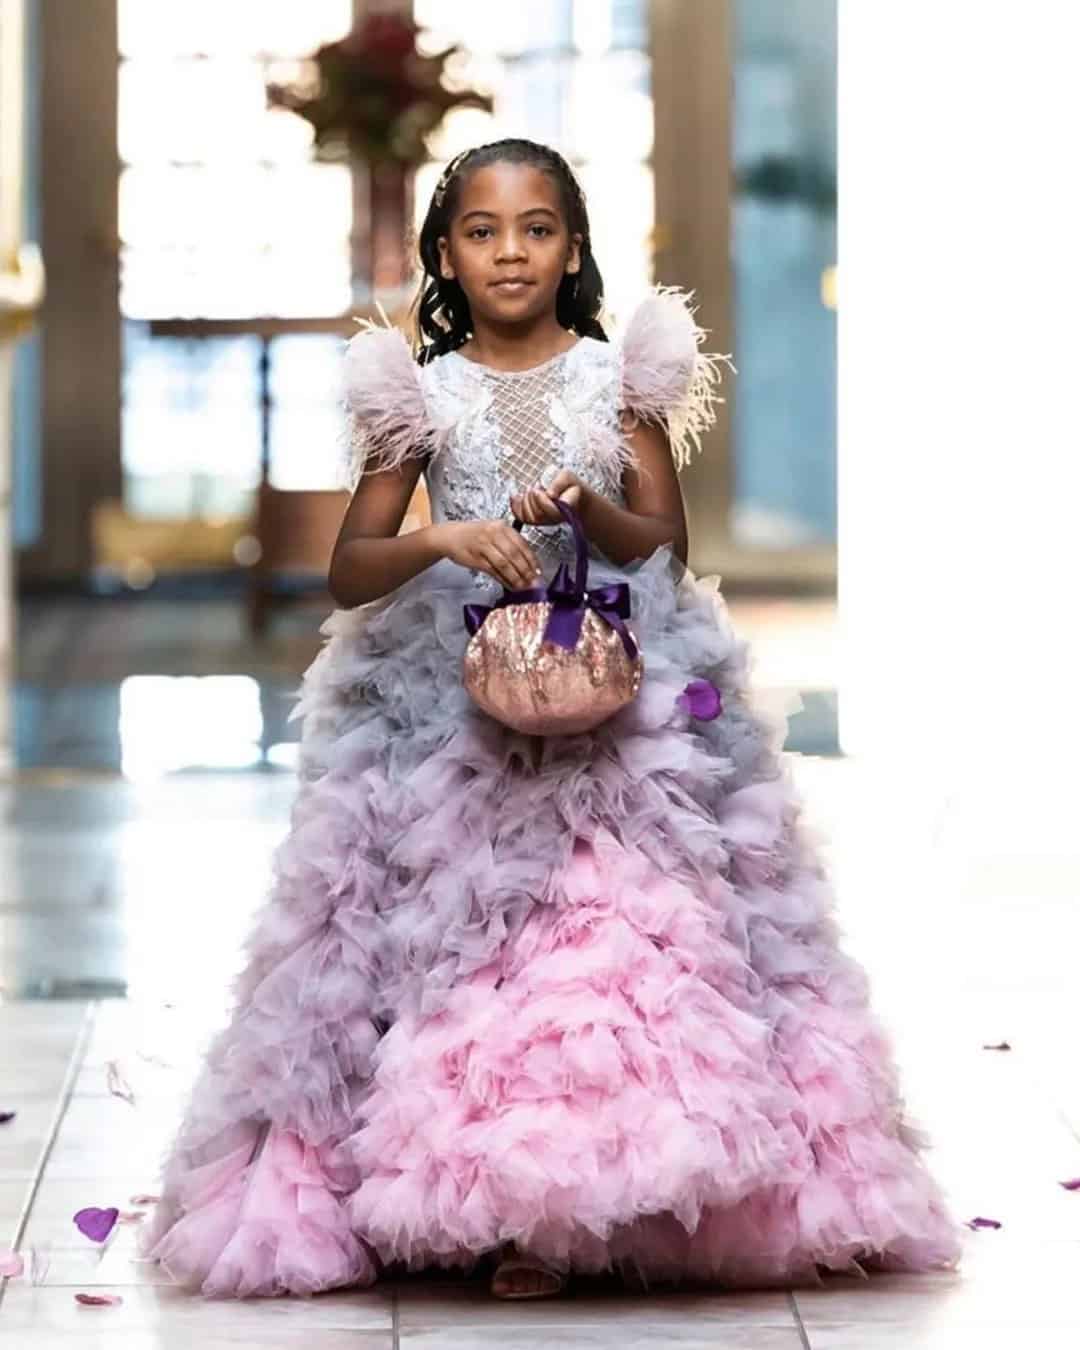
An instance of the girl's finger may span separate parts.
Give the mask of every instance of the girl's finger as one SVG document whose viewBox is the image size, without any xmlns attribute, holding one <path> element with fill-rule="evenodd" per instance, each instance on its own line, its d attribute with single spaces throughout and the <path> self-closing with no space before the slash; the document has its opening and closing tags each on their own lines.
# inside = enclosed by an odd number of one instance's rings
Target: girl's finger
<svg viewBox="0 0 1080 1350">
<path fill-rule="evenodd" d="M 525 573 L 527 578 L 526 585 L 531 586 L 535 584 L 541 573 L 538 561 L 532 551 L 523 545 L 518 557 L 519 565 Z"/>
<path fill-rule="evenodd" d="M 517 518 L 527 524 L 535 523 L 532 519 L 528 490 L 516 496 L 516 505 L 513 509 Z"/>
<path fill-rule="evenodd" d="M 535 584 L 537 578 L 540 574 L 539 564 L 534 552 L 527 542 L 515 531 L 505 541 L 505 552 L 513 561 L 525 578 L 524 585 L 531 586 Z"/>
<path fill-rule="evenodd" d="M 551 494 L 545 489 L 540 486 L 530 491 L 534 504 L 533 509 L 537 512 L 539 520 L 543 523 L 555 523 L 561 520 L 561 515 L 553 503 Z"/>
<path fill-rule="evenodd" d="M 527 572 L 519 566 L 514 558 L 500 548 L 498 544 L 493 544 L 489 548 L 488 553 L 497 576 L 509 589 L 523 589 L 530 584 L 531 579 Z"/>
<path fill-rule="evenodd" d="M 516 578 L 506 570 L 494 562 L 486 569 L 492 577 L 495 580 L 506 589 L 511 591 L 521 589 L 520 585 Z"/>
</svg>

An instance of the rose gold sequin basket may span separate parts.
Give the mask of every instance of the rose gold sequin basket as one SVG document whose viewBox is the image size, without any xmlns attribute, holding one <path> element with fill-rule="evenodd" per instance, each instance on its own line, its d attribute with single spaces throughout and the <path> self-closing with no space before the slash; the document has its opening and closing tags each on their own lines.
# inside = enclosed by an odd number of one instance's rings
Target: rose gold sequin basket
<svg viewBox="0 0 1080 1350">
<path fill-rule="evenodd" d="M 567 503 L 557 499 L 556 504 L 574 532 L 576 556 L 574 575 L 563 562 L 548 585 L 524 590 L 505 590 L 493 606 L 465 605 L 465 624 L 470 636 L 464 658 L 464 688 L 482 710 L 515 731 L 535 735 L 575 734 L 595 728 L 632 700 L 639 691 L 644 667 L 638 643 L 625 622 L 630 617 L 630 590 L 625 582 L 587 589 L 587 543 L 579 517 Z"/>
</svg>

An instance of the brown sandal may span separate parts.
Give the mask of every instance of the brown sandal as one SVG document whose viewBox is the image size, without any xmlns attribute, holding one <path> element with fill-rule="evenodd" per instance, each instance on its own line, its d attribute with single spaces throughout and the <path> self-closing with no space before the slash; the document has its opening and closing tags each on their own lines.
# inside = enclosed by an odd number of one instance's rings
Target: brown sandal
<svg viewBox="0 0 1080 1350">
<path fill-rule="evenodd" d="M 502 1300 L 520 1300 L 552 1297 L 562 1292 L 564 1285 L 564 1276 L 537 1259 L 525 1256 L 509 1255 L 500 1260 L 491 1280 L 491 1292 L 493 1296 Z M 542 1276 L 549 1286 L 528 1290 L 508 1290 L 500 1293 L 496 1285 L 507 1276 L 519 1272 L 528 1272 Z"/>
</svg>

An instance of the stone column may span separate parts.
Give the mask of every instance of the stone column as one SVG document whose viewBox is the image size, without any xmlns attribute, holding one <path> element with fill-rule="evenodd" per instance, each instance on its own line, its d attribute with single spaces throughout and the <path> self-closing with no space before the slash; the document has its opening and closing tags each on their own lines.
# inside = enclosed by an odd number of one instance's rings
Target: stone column
<svg viewBox="0 0 1080 1350">
<path fill-rule="evenodd" d="M 14 674 L 14 608 L 12 582 L 11 476 L 14 398 L 15 346 L 30 328 L 43 296 L 44 274 L 38 250 L 24 239 L 24 221 L 27 180 L 25 159 L 26 37 L 26 14 L 23 0 L 0 0 L 0 776 L 10 773 L 14 766 L 10 689 Z"/>
<path fill-rule="evenodd" d="M 120 416 L 121 332 L 118 299 L 119 247 L 118 229 L 117 58 L 116 0 L 38 0 L 40 67 L 40 162 L 42 249 L 49 275 L 49 291 L 43 308 L 41 441 L 42 527 L 40 540 L 20 556 L 20 573 L 32 579 L 78 578 L 86 573 L 91 561 L 90 519 L 95 503 L 122 495 Z"/>
<path fill-rule="evenodd" d="M 656 281 L 693 290 L 699 303 L 698 321 L 710 331 L 709 348 L 726 352 L 731 351 L 730 228 L 731 5 L 728 0 L 651 0 L 651 50 L 655 127 L 654 154 L 656 217 L 654 245 Z M 690 567 L 699 574 L 727 570 L 728 514 L 732 496 L 731 414 L 737 391 L 734 380 L 728 380 L 719 422 L 709 435 L 703 452 L 681 473 L 691 542 Z"/>
</svg>

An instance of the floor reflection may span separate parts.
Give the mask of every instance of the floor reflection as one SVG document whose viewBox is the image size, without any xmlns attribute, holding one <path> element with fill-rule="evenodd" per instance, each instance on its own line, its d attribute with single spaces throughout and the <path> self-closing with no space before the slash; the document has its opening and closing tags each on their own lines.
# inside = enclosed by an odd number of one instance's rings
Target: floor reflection
<svg viewBox="0 0 1080 1350">
<path fill-rule="evenodd" d="M 14 691 L 16 762 L 21 770 L 68 769 L 120 774 L 133 780 L 192 770 L 293 771 L 300 726 L 288 722 L 298 683 L 261 682 L 247 676 L 133 676 L 116 684 L 51 686 L 19 684 Z"/>
<path fill-rule="evenodd" d="M 240 946 L 254 912 L 267 896 L 274 848 L 286 830 L 296 784 L 288 774 L 190 772 L 131 781 L 117 776 L 85 783 L 77 774 L 62 786 L 21 779 L 0 790 L 3 809 L 0 824 L 0 1002 L 3 997 L 91 997 L 118 993 L 163 1000 L 194 987 L 225 988 L 241 959 Z"/>
<path fill-rule="evenodd" d="M 63 770 L 122 776 L 134 781 L 193 771 L 294 773 L 300 722 L 290 721 L 303 673 L 319 650 L 322 610 L 308 607 L 276 616 L 270 636 L 254 644 L 246 631 L 244 604 L 234 597 L 160 598 L 149 596 L 117 599 L 73 597 L 23 602 L 19 615 L 18 671 L 13 706 L 16 764 L 22 771 Z M 738 631 L 754 644 L 754 685 L 776 694 L 797 689 L 804 707 L 790 718 L 787 750 L 814 755 L 837 755 L 837 705 L 832 664 L 834 613 L 827 600 L 732 601 L 729 606 Z"/>
<path fill-rule="evenodd" d="M 120 685 L 118 728 L 122 774 L 133 782 L 188 768 L 242 769 L 255 767 L 262 758 L 263 719 L 258 682 L 247 676 L 131 676 Z"/>
</svg>

